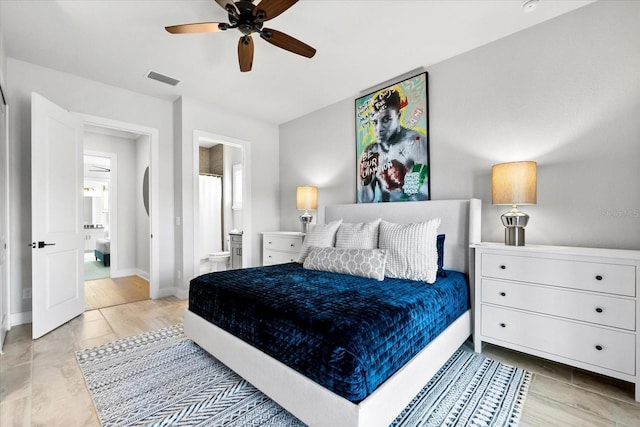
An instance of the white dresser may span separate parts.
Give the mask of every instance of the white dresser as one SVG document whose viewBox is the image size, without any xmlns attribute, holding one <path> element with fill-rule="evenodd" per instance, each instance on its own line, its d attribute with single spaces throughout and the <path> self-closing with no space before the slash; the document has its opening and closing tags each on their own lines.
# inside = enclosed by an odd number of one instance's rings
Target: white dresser
<svg viewBox="0 0 640 427">
<path fill-rule="evenodd" d="M 546 246 L 530 246 L 518 247 L 495 243 L 483 243 L 470 246 L 475 253 L 474 294 L 474 346 L 476 352 L 480 352 L 482 342 L 487 342 L 631 382 L 636 384 L 635 400 L 640 401 L 640 341 L 637 322 L 640 317 L 640 305 L 638 299 L 638 284 L 640 272 L 640 251 Z"/>
<path fill-rule="evenodd" d="M 288 232 L 283 231 L 279 232 L 262 232 L 263 244 L 263 266 L 293 262 L 298 260 L 304 236 L 302 232 Z"/>
</svg>

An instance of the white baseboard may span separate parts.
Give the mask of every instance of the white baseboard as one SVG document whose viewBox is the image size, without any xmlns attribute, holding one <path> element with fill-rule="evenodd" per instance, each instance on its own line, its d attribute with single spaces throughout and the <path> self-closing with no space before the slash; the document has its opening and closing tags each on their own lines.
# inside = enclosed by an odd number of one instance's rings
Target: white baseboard
<svg viewBox="0 0 640 427">
<path fill-rule="evenodd" d="M 139 275 L 137 269 L 133 268 L 131 269 L 127 269 L 111 270 L 111 278 L 117 278 L 129 276 Z"/>
<path fill-rule="evenodd" d="M 149 273 L 144 271 L 140 269 L 136 269 L 136 271 L 135 275 L 136 275 L 148 281 L 150 281 L 150 278 Z"/>
<path fill-rule="evenodd" d="M 28 312 L 18 313 L 14 313 L 10 315 L 10 327 L 19 325 L 24 324 L 31 323 L 32 321 L 32 312 L 30 311 Z"/>
<path fill-rule="evenodd" d="M 189 295 L 189 290 L 187 289 L 177 288 L 176 286 L 174 294 L 178 299 L 184 300 L 188 299 Z"/>
</svg>

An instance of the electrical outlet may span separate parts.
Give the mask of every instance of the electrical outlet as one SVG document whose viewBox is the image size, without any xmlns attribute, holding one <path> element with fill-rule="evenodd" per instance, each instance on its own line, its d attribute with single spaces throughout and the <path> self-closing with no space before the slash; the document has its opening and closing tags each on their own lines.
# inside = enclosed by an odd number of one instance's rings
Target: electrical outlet
<svg viewBox="0 0 640 427">
<path fill-rule="evenodd" d="M 25 299 L 31 299 L 32 297 L 32 288 L 24 288 L 22 298 Z"/>
</svg>

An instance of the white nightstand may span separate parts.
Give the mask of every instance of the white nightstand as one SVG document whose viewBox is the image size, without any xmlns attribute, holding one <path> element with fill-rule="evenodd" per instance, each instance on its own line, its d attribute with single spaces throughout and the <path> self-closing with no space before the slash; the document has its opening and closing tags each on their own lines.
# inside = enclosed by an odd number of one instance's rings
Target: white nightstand
<svg viewBox="0 0 640 427">
<path fill-rule="evenodd" d="M 304 234 L 300 232 L 263 232 L 263 266 L 270 265 L 279 264 L 297 261 L 299 257 L 300 251 L 304 237 Z"/>
<path fill-rule="evenodd" d="M 562 363 L 635 383 L 636 387 L 635 398 L 640 402 L 640 342 L 636 320 L 640 318 L 640 304 L 637 300 L 640 269 L 640 251 L 548 246 L 529 246 L 519 247 L 493 243 L 482 243 L 470 246 L 475 251 L 474 346 L 476 352 L 480 352 L 482 342 L 488 342 Z"/>
</svg>

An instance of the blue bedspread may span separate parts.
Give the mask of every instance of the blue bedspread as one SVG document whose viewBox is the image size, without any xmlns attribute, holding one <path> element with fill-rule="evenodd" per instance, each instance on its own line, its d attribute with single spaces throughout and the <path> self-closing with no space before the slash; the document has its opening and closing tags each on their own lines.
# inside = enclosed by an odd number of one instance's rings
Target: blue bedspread
<svg viewBox="0 0 640 427">
<path fill-rule="evenodd" d="M 406 363 L 451 323 L 469 308 L 468 285 L 463 274 L 449 271 L 446 278 L 438 278 L 433 285 L 407 280 L 386 278 L 382 281 L 334 273 L 303 269 L 298 263 L 285 264 L 205 274 L 190 281 L 189 310 L 273 357 L 333 392 L 353 402 L 361 401 Z"/>
</svg>

